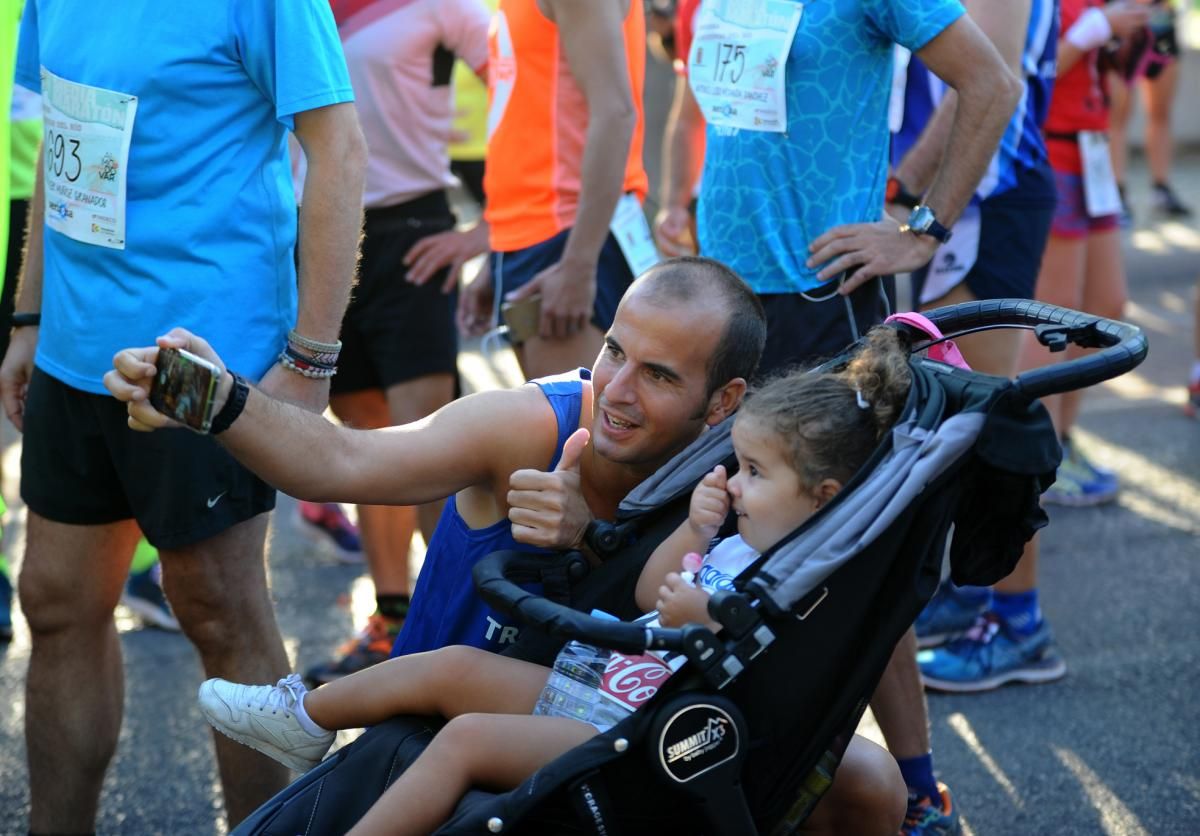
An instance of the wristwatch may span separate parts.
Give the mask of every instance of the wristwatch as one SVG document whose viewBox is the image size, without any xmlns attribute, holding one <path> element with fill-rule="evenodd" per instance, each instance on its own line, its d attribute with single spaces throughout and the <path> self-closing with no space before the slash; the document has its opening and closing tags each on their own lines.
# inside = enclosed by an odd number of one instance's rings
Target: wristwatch
<svg viewBox="0 0 1200 836">
<path fill-rule="evenodd" d="M 951 239 L 951 230 L 939 223 L 932 209 L 926 205 L 918 204 L 910 213 L 907 223 L 900 227 L 900 232 L 910 232 L 916 235 L 927 235 L 944 244 Z"/>
<path fill-rule="evenodd" d="M 909 192 L 900 180 L 894 176 L 889 176 L 886 182 L 885 199 L 887 203 L 900 205 L 910 209 L 914 208 L 920 204 L 920 197 Z"/>
</svg>

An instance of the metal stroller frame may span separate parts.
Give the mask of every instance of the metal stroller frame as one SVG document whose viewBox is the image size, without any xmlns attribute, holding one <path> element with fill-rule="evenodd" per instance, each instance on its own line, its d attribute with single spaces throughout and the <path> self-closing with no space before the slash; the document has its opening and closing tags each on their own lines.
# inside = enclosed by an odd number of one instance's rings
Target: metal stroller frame
<svg viewBox="0 0 1200 836">
<path fill-rule="evenodd" d="M 1052 481 L 1061 455 L 1054 430 L 1037 398 L 1109 380 L 1139 365 L 1149 350 L 1144 335 L 1132 326 L 1026 300 L 992 300 L 942 308 L 926 314 L 949 337 L 994 327 L 1029 327 L 1052 352 L 1074 344 L 1102 351 L 1025 373 L 1012 380 L 962 370 L 913 355 L 910 399 L 900 419 L 863 468 L 836 498 L 739 576 L 737 591 L 715 593 L 708 609 L 723 628 L 717 635 L 696 624 L 671 630 L 600 620 L 528 592 L 518 585 L 547 571 L 546 557 L 511 551 L 491 555 L 475 567 L 475 583 L 485 600 L 559 640 L 578 639 L 630 654 L 661 649 L 685 654 L 689 663 L 639 711 L 543 768 L 515 790 L 495 795 L 472 790 L 438 834 L 499 833 L 791 833 L 819 800 L 899 638 L 933 594 L 948 552 L 955 581 L 989 584 L 1010 572 L 1028 538 L 1047 521 L 1036 498 Z M 398 717 L 333 756 L 255 813 L 234 834 L 328 832 L 347 829 L 426 743 L 439 722 Z M 599 545 L 620 548 L 645 508 L 684 497 L 696 478 L 722 459 L 727 426 L 681 456 L 690 459 L 660 483 L 644 485 L 624 503 L 617 522 L 591 532 Z M 359 762 L 376 765 L 368 795 L 330 811 Z M 550 570 L 573 578 L 587 569 L 578 554 L 566 554 Z M 900 324 L 915 353 L 929 346 L 927 338 Z M 822 368 L 834 367 L 848 359 L 848 352 Z"/>
</svg>

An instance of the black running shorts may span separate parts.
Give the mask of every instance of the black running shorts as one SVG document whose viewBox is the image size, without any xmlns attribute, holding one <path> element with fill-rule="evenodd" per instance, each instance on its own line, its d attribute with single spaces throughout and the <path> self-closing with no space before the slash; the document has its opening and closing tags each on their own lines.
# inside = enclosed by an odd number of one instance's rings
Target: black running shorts
<svg viewBox="0 0 1200 836">
<path fill-rule="evenodd" d="M 811 366 L 820 361 L 836 356 L 883 319 L 894 306 L 894 279 L 888 276 L 869 281 L 846 297 L 826 288 L 819 288 L 811 292 L 809 298 L 797 293 L 779 294 L 763 294 L 759 296 L 767 318 L 767 338 L 756 376 L 760 380 L 793 366 Z"/>
<path fill-rule="evenodd" d="M 335 395 L 371 389 L 381 389 L 433 374 L 457 374 L 456 293 L 444 294 L 441 289 L 447 274 L 443 269 L 421 286 L 408 283 L 404 257 L 417 240 L 455 228 L 455 218 L 444 192 L 433 192 L 396 206 L 366 210 L 359 279 L 344 317 L 341 334 L 343 346 L 331 391 Z"/>
<path fill-rule="evenodd" d="M 275 490 L 235 461 L 214 439 L 181 429 L 143 433 L 128 429 L 126 405 L 111 397 L 80 391 L 35 368 L 26 401 L 21 468 L 21 497 L 32 511 L 51 521 L 75 525 L 99 525 L 135 518 L 150 543 L 160 549 L 178 549 L 200 542 L 275 507 Z"/>
</svg>

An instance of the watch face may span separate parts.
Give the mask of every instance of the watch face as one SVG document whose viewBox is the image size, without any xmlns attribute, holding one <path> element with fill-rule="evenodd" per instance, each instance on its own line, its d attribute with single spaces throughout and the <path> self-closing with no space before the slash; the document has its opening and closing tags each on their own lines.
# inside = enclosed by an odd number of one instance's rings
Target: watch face
<svg viewBox="0 0 1200 836">
<path fill-rule="evenodd" d="M 921 205 L 914 209 L 909 218 L 909 226 L 915 231 L 919 233 L 923 233 L 927 231 L 935 219 L 932 211 L 928 206 Z"/>
</svg>

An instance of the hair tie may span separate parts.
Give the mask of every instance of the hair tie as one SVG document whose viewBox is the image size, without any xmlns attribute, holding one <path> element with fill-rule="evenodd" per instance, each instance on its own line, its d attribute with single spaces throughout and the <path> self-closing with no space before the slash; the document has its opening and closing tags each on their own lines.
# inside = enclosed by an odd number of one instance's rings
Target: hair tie
<svg viewBox="0 0 1200 836">
<path fill-rule="evenodd" d="M 864 397 L 860 388 L 855 387 L 855 391 L 857 404 L 860 409 L 867 410 L 871 408 L 870 404 Z"/>
</svg>

